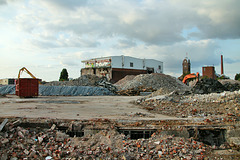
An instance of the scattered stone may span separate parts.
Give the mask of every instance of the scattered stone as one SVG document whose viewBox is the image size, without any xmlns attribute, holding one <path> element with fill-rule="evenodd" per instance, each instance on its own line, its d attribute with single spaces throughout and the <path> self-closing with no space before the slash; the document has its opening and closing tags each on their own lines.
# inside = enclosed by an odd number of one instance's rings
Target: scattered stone
<svg viewBox="0 0 240 160">
<path fill-rule="evenodd" d="M 54 130 L 56 127 L 56 125 L 54 123 L 51 128 L 50 129 L 50 130 Z"/>
<path fill-rule="evenodd" d="M 116 92 L 118 95 L 127 96 L 139 96 L 141 93 L 146 92 L 152 92 L 157 91 L 151 87 L 147 88 L 146 88 L 142 86 L 138 86 L 138 87 L 125 90 L 123 90 Z"/>
<path fill-rule="evenodd" d="M 169 94 L 150 97 L 145 97 L 138 99 L 135 103 L 142 105 L 146 109 L 152 112 L 158 113 L 166 115 L 179 117 L 181 118 L 202 117 L 204 122 L 210 123 L 227 122 L 236 122 L 240 121 L 240 110 L 239 112 L 240 104 L 240 90 L 232 92 L 227 91 L 220 93 L 201 94 L 189 95 L 179 95 L 176 91 Z"/>
</svg>

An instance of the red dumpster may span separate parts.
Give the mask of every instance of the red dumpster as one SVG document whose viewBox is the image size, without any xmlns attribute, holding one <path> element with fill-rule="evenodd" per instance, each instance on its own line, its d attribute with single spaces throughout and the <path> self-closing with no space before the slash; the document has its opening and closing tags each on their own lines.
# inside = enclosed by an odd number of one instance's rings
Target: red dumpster
<svg viewBox="0 0 240 160">
<path fill-rule="evenodd" d="M 16 95 L 20 97 L 37 97 L 38 95 L 39 85 L 39 81 L 38 79 L 28 78 L 19 78 L 18 80 L 17 78 L 16 85 Z"/>
</svg>

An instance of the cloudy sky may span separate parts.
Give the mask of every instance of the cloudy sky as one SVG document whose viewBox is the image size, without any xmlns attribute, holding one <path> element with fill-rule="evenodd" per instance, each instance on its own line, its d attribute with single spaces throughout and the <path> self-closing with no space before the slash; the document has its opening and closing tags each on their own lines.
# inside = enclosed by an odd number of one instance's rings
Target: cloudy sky
<svg viewBox="0 0 240 160">
<path fill-rule="evenodd" d="M 164 73 L 177 77 L 181 75 L 182 69 L 182 61 L 186 56 L 187 52 L 192 64 L 191 72 L 202 72 L 202 66 L 209 65 L 214 65 L 217 73 L 220 73 L 220 55 L 223 54 L 224 58 L 224 73 L 234 79 L 235 74 L 240 72 L 240 11 L 239 13 L 240 0 L 127 0 L 0 0 L 0 78 L 16 78 L 21 67 L 26 67 L 37 77 L 47 81 L 58 80 L 62 69 L 67 68 L 70 78 L 76 78 L 80 76 L 80 70 L 83 65 L 80 61 L 92 58 L 108 56 L 122 55 L 135 57 L 156 59 L 164 62 Z M 28 76 L 23 74 L 23 78 Z"/>
</svg>

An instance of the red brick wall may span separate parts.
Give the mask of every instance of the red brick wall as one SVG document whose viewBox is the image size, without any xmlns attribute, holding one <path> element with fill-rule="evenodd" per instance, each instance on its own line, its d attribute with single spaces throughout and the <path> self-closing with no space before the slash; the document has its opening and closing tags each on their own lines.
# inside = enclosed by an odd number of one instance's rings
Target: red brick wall
<svg viewBox="0 0 240 160">
<path fill-rule="evenodd" d="M 202 71 L 203 77 L 206 77 L 214 79 L 216 78 L 215 73 L 215 67 L 213 66 L 209 66 L 205 67 L 202 67 Z"/>
</svg>

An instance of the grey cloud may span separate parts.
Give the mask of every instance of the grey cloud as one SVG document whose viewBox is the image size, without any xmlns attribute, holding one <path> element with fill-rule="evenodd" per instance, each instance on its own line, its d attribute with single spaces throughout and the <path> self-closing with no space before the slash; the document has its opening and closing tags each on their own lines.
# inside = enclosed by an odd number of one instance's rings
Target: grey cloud
<svg viewBox="0 0 240 160">
<path fill-rule="evenodd" d="M 158 60 L 163 61 L 164 65 L 164 73 L 169 72 L 173 72 L 181 74 L 182 72 L 182 62 L 183 60 L 186 56 L 186 51 L 188 54 L 188 58 L 190 58 L 191 62 L 192 71 L 194 72 L 196 71 L 200 72 L 201 71 L 201 67 L 205 65 L 216 65 L 220 64 L 220 55 L 216 55 L 215 52 L 219 47 L 214 41 L 208 40 L 203 40 L 201 41 L 185 41 L 169 46 L 150 45 L 148 46 L 142 47 L 136 46 L 135 48 L 131 49 L 127 49 L 124 53 L 134 57 L 149 58 L 157 59 Z"/>
<path fill-rule="evenodd" d="M 77 39 L 79 40 L 73 39 L 57 40 L 56 39 L 51 41 L 45 40 L 32 40 L 30 43 L 33 45 L 39 47 L 37 48 L 45 49 L 62 48 L 67 48 L 71 47 L 82 48 L 80 47 L 92 48 L 96 47 L 100 44 L 97 42 L 95 42 L 88 40 L 83 39 L 85 40 Z"/>
<path fill-rule="evenodd" d="M 224 62 L 231 64 L 235 63 L 240 62 L 240 59 L 234 59 L 228 58 L 224 58 Z"/>
<path fill-rule="evenodd" d="M 121 8 L 116 4 L 99 3 L 91 6 L 89 5 L 84 8 L 76 10 L 71 11 L 71 13 L 67 12 L 66 13 L 71 15 L 63 15 L 61 18 L 56 15 L 50 15 L 49 18 L 58 18 L 59 19 L 53 20 L 59 23 L 54 23 L 49 19 L 48 24 L 45 25 L 46 29 L 56 30 L 63 31 L 71 31 L 79 35 L 84 34 L 94 34 L 99 36 L 100 38 L 118 36 L 124 36 L 128 38 L 132 38 L 138 40 L 143 41 L 150 44 L 169 44 L 180 41 L 185 39 L 180 35 L 182 26 L 177 24 L 174 20 L 177 15 L 174 11 L 175 10 L 168 7 L 171 10 L 164 9 L 165 6 L 160 7 L 152 10 L 143 6 L 136 8 L 133 3 L 128 3 L 124 1 L 122 7 L 128 7 L 126 8 Z M 62 12 L 59 10 L 61 15 L 64 13 L 64 9 Z M 165 19 L 167 15 L 170 19 Z M 62 5 L 60 1 L 58 5 Z M 54 0 L 54 4 L 57 5 L 55 1 Z"/>
<path fill-rule="evenodd" d="M 4 5 L 8 4 L 12 2 L 16 2 L 21 1 L 23 0 L 0 0 L 0 5 Z"/>
<path fill-rule="evenodd" d="M 64 0 L 43 0 L 45 4 L 52 6 L 50 7 L 55 7 L 61 9 L 75 9 L 82 6 L 86 6 L 87 5 L 89 0 L 66 0 L 68 1 Z"/>
<path fill-rule="evenodd" d="M 131 40 L 125 39 L 122 39 L 118 40 L 118 43 L 112 47 L 119 49 L 128 48 L 136 46 L 136 42 L 135 42 Z"/>
<path fill-rule="evenodd" d="M 62 0 L 58 0 L 48 1 L 46 0 L 42 2 L 34 2 L 32 3 L 43 9 L 38 12 L 34 10 L 32 12 L 35 16 L 22 16 L 19 25 L 23 27 L 26 30 L 42 29 L 44 30 L 56 32 L 71 32 L 78 36 L 87 35 L 94 36 L 99 39 L 118 37 L 124 37 L 149 44 L 169 45 L 187 40 L 182 36 L 182 31 L 187 28 L 197 27 L 200 31 L 197 33 L 190 33 L 188 38 L 197 37 L 200 39 L 216 38 L 221 39 L 236 38 L 240 38 L 240 32 L 239 28 L 240 24 L 240 12 L 238 12 L 238 6 L 240 6 L 240 0 L 232 0 L 224 1 L 212 0 L 210 3 L 208 0 L 198 1 L 184 1 L 176 0 L 170 1 L 164 0 L 160 1 L 156 0 L 150 1 L 132 1 L 124 0 L 117 3 L 114 3 L 110 1 L 78 1 L 72 0 L 68 1 Z M 89 45 L 84 42 L 77 43 L 87 47 Z M 97 43 L 91 45 L 97 46 Z"/>
<path fill-rule="evenodd" d="M 4 5 L 7 4 L 7 0 L 0 0 L 0 5 Z"/>
<path fill-rule="evenodd" d="M 202 33 L 202 37 L 200 38 L 208 38 L 215 39 L 213 38 L 224 39 L 235 39 L 240 38 L 240 29 L 239 31 L 240 23 L 240 14 L 239 10 L 240 2 L 239 0 L 225 0 L 221 1 L 215 0 L 210 1 L 195 1 L 195 3 L 199 5 L 193 6 L 191 2 L 187 3 L 186 5 L 193 8 L 196 12 L 198 15 L 198 17 L 195 17 L 200 21 L 195 21 L 196 24 L 199 29 Z"/>
<path fill-rule="evenodd" d="M 59 47 L 57 44 L 51 41 L 36 40 L 32 40 L 30 43 L 34 46 L 35 46 L 42 49 L 48 49 L 55 48 Z"/>
<path fill-rule="evenodd" d="M 59 62 L 63 65 L 66 66 L 80 66 L 78 65 L 80 64 L 75 61 L 71 59 L 63 59 Z"/>
</svg>

